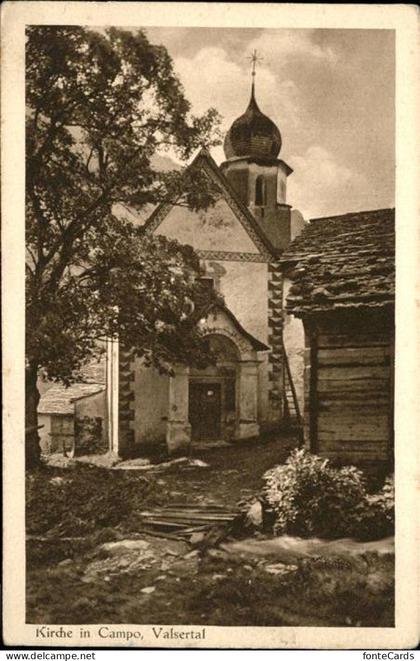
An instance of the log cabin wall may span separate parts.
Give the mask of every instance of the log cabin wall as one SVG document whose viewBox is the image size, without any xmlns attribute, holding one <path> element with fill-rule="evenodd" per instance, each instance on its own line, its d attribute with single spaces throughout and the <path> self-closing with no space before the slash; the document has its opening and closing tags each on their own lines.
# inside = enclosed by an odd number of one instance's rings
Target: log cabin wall
<svg viewBox="0 0 420 661">
<path fill-rule="evenodd" d="M 379 209 L 313 219 L 282 255 L 280 261 L 283 271 L 292 282 L 287 298 L 286 312 L 303 320 L 305 330 L 305 373 L 304 430 L 306 445 L 312 451 L 342 463 L 378 465 L 393 459 L 393 376 L 395 277 L 395 209 Z"/>
<path fill-rule="evenodd" d="M 355 312 L 315 315 L 304 319 L 306 341 L 305 364 L 305 419 L 304 423 L 305 445 L 311 451 L 342 463 L 364 464 L 374 462 L 389 463 L 393 457 L 393 373 L 394 331 L 392 313 L 368 310 L 359 310 Z"/>
</svg>

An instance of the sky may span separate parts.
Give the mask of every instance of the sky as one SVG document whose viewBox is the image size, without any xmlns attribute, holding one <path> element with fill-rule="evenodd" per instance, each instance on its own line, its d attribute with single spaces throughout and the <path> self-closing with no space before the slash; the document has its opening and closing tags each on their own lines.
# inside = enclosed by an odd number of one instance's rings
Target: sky
<svg viewBox="0 0 420 661">
<path fill-rule="evenodd" d="M 251 73 L 250 56 L 255 48 L 263 59 L 257 65 L 256 96 L 260 109 L 276 123 L 282 134 L 283 144 L 280 156 L 295 170 L 288 180 L 288 203 L 302 212 L 306 218 L 394 206 L 395 150 L 395 69 L 394 32 L 390 30 L 315 29 L 168 28 L 158 27 L 145 29 L 150 41 L 167 47 L 195 114 L 200 114 L 213 105 L 223 117 L 222 130 L 224 135 L 234 120 L 245 111 L 250 97 Z M 212 149 L 212 155 L 219 164 L 224 160 L 223 147 Z"/>
</svg>

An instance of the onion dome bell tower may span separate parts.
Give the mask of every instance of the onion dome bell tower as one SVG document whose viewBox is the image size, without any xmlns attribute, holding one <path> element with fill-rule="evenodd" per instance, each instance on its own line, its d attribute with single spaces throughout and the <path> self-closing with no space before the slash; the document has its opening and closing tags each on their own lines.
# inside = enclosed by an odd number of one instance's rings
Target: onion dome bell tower
<svg viewBox="0 0 420 661">
<path fill-rule="evenodd" d="M 251 97 L 246 111 L 234 121 L 225 138 L 224 147 L 226 161 L 221 164 L 222 171 L 242 201 L 252 213 L 274 247 L 278 249 L 284 249 L 290 241 L 290 206 L 286 202 L 286 188 L 287 178 L 293 171 L 279 156 L 282 144 L 281 134 L 275 123 L 260 110 L 255 95 L 255 65 L 258 59 L 255 50 L 252 59 L 252 78 Z"/>
</svg>

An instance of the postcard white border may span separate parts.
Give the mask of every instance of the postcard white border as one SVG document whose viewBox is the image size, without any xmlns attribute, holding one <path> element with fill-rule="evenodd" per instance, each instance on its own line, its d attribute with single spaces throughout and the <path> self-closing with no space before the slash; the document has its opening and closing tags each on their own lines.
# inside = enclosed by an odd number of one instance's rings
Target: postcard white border
<svg viewBox="0 0 420 661">
<path fill-rule="evenodd" d="M 206 641 L 189 643 L 191 647 L 224 648 L 348 648 L 411 648 L 417 644 L 419 631 L 418 568 L 419 528 L 415 526 L 418 482 L 418 431 L 420 424 L 416 395 L 419 350 L 416 330 L 417 310 L 415 291 L 419 284 L 418 187 L 418 64 L 418 20 L 415 5 L 353 5 L 253 3 L 42 2 L 18 1 L 2 3 L 2 144 L 1 148 L 3 180 L 2 273 L 3 324 L 4 478 L 4 618 L 3 631 L 5 643 L 12 646 L 24 646 L 112 647 L 111 641 L 106 643 L 96 635 L 88 639 L 77 639 L 78 626 L 65 626 L 75 632 L 74 637 L 63 642 L 41 640 L 35 636 L 36 625 L 25 624 L 24 520 L 24 430 L 23 413 L 24 391 L 24 31 L 26 24 L 152 26 L 387 29 L 396 30 L 397 72 L 397 208 L 396 397 L 396 474 L 397 492 L 396 561 L 396 628 L 233 627 L 207 627 Z M 140 647 L 157 646 L 149 625 L 118 625 L 127 630 L 142 630 L 146 636 Z M 163 641 L 159 646 L 176 647 L 172 641 Z M 86 627 L 97 633 L 99 624 Z M 184 641 L 178 647 L 188 646 Z"/>
</svg>

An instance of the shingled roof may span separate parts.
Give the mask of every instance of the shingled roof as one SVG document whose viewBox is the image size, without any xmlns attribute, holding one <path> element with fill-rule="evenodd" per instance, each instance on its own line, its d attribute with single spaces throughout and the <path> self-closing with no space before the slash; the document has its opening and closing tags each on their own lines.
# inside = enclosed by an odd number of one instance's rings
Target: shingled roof
<svg viewBox="0 0 420 661">
<path fill-rule="evenodd" d="M 76 383 L 67 388 L 63 385 L 59 384 L 55 384 L 44 393 L 41 398 L 38 407 L 38 413 L 43 414 L 70 415 L 74 415 L 74 401 L 81 399 L 97 394 L 104 391 L 104 386 L 100 384 L 88 383 Z"/>
<path fill-rule="evenodd" d="M 53 383 L 42 395 L 38 407 L 38 413 L 46 414 L 67 415 L 74 415 L 74 401 L 97 394 L 105 390 L 106 380 L 106 364 L 105 357 L 101 356 L 100 360 L 93 360 L 82 368 L 81 374 L 83 381 L 77 382 L 68 387 L 58 383 Z"/>
<path fill-rule="evenodd" d="M 287 310 L 297 316 L 312 313 L 352 308 L 381 308 L 393 306 L 395 291 L 395 209 L 382 209 L 322 218 L 313 219 L 290 245 L 280 260 L 293 282 L 287 298 Z"/>
</svg>

